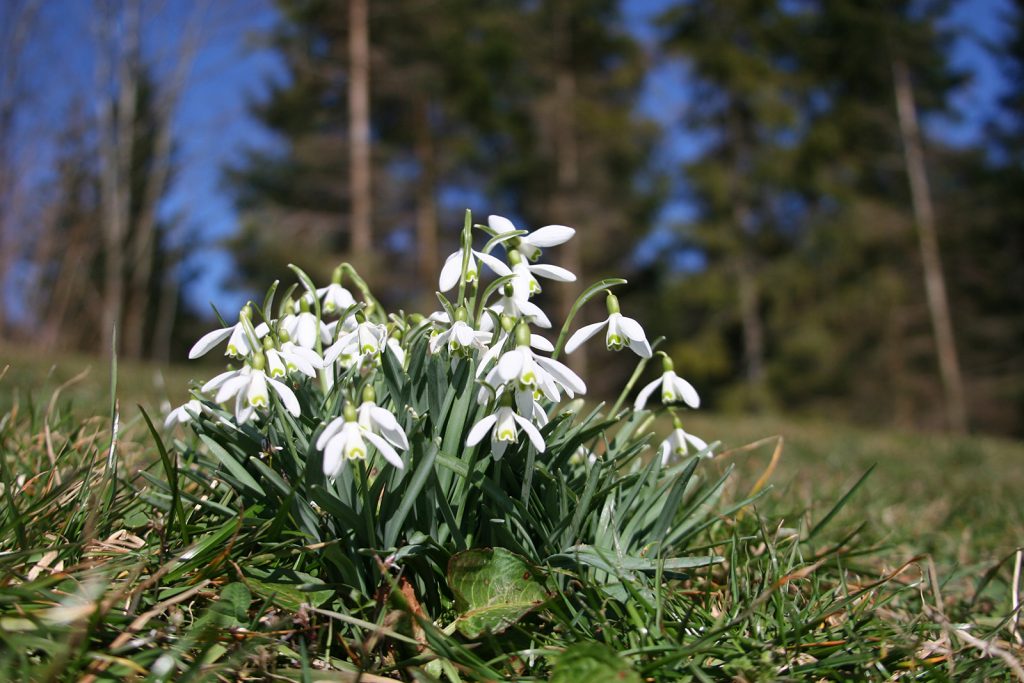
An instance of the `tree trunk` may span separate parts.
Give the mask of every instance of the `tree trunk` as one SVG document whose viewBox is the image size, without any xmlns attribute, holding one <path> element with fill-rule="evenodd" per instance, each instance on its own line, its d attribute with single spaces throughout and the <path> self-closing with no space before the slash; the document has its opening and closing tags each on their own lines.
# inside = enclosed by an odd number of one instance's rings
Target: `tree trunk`
<svg viewBox="0 0 1024 683">
<path fill-rule="evenodd" d="M 569 9 L 565 0 L 557 0 L 555 27 L 556 55 L 560 65 L 556 74 L 554 100 L 554 143 L 556 158 L 556 186 L 551 208 L 554 220 L 567 226 L 577 223 L 579 216 L 574 216 L 576 195 L 579 181 L 579 151 L 575 115 L 577 92 L 577 80 L 569 58 L 570 34 Z M 582 249 L 583 235 L 581 225 L 577 235 L 561 247 L 561 265 L 576 275 L 578 281 L 570 283 L 558 283 L 558 308 L 561 320 L 565 320 L 580 292 L 579 283 L 585 276 Z M 566 357 L 566 363 L 578 374 L 584 377 L 587 373 L 586 344 L 579 351 Z"/>
<path fill-rule="evenodd" d="M 744 369 L 746 381 L 751 391 L 751 398 L 758 405 L 763 397 L 764 367 L 764 330 L 760 312 L 760 294 L 757 274 L 752 260 L 744 247 L 737 261 L 736 271 L 738 290 L 739 309 L 742 331 L 744 355 Z"/>
<path fill-rule="evenodd" d="M 434 299 L 432 293 L 437 287 L 438 262 L 439 258 L 438 235 L 439 229 L 435 194 L 436 176 L 436 160 L 433 136 L 430 119 L 430 102 L 425 98 L 418 98 L 416 105 L 416 125 L 415 152 L 419 167 L 419 174 L 416 186 L 416 208 L 417 268 L 426 292 L 430 293 L 430 300 Z"/>
<path fill-rule="evenodd" d="M 897 58 L 892 64 L 896 104 L 915 221 L 923 269 L 925 290 L 945 398 L 946 421 L 950 430 L 961 434 L 967 430 L 968 422 L 963 382 L 956 350 L 955 340 L 938 242 L 933 207 L 925 165 L 911 81 L 907 65 Z"/>
<path fill-rule="evenodd" d="M 113 351 L 114 330 L 121 328 L 125 298 L 125 243 L 130 215 L 131 199 L 130 171 L 133 154 L 135 109 L 137 102 L 138 72 L 131 66 L 138 63 L 140 10 L 138 0 L 126 2 L 123 12 L 122 43 L 117 51 L 116 108 L 113 94 L 109 94 L 112 71 L 109 52 L 114 50 L 114 41 L 108 28 L 101 28 L 97 64 L 100 98 L 100 140 L 104 257 L 103 315 L 100 333 L 101 348 L 106 355 Z"/>
<path fill-rule="evenodd" d="M 359 264 L 363 264 L 371 254 L 372 244 L 371 215 L 372 209 L 371 180 L 369 79 L 370 75 L 368 5 L 368 0 L 349 0 L 349 78 L 348 85 L 350 176 L 349 180 L 351 248 L 354 260 Z"/>
</svg>

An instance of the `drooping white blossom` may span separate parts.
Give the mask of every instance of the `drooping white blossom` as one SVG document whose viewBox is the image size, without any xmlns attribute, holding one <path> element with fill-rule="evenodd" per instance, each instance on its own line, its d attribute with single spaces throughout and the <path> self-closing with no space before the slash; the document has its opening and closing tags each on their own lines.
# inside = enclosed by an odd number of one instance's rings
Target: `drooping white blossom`
<svg viewBox="0 0 1024 683">
<path fill-rule="evenodd" d="M 651 358 L 652 350 L 642 326 L 634 319 L 624 316 L 620 313 L 617 297 L 609 293 L 607 303 L 609 315 L 605 320 L 582 327 L 571 336 L 565 347 L 566 353 L 571 353 L 603 328 L 607 326 L 606 345 L 609 350 L 618 351 L 627 346 L 639 356 L 645 358 Z"/>
<path fill-rule="evenodd" d="M 489 432 L 491 436 L 491 455 L 496 460 L 500 460 L 509 444 L 518 442 L 518 433 L 520 429 L 524 432 L 537 451 L 543 453 L 546 447 L 543 437 L 533 423 L 515 412 L 510 406 L 499 406 L 495 412 L 485 416 L 474 424 L 470 431 L 466 442 L 466 446 L 473 446 L 479 443 Z"/>
<path fill-rule="evenodd" d="M 541 249 L 558 245 L 565 243 L 575 235 L 575 229 L 562 225 L 547 225 L 525 235 L 511 238 L 509 244 L 520 251 L 528 259 L 532 261 L 537 259 Z M 498 234 L 514 232 L 518 228 L 508 219 L 498 215 L 490 215 L 487 220 L 491 229 Z"/>
<path fill-rule="evenodd" d="M 662 403 L 666 405 L 681 402 L 695 409 L 699 407 L 700 401 L 698 394 L 691 384 L 676 375 L 673 368 L 673 363 L 667 355 L 663 355 L 663 373 L 659 378 L 651 382 L 641 389 L 634 404 L 635 410 L 643 410 L 648 400 L 655 390 L 660 386 Z"/>
</svg>

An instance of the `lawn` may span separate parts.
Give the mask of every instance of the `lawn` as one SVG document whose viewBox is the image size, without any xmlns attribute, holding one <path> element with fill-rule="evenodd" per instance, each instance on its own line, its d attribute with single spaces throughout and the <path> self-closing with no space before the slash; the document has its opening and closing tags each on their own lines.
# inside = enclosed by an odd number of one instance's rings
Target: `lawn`
<svg viewBox="0 0 1024 683">
<path fill-rule="evenodd" d="M 912 674 L 933 680 L 1012 678 L 1015 653 L 1007 638 L 1014 553 L 1024 537 L 1024 444 L 987 437 L 949 437 L 771 416 L 746 417 L 695 412 L 684 417 L 687 431 L 723 445 L 702 475 L 709 480 L 732 465 L 736 469 L 720 499 L 723 508 L 766 482 L 768 493 L 732 515 L 725 515 L 707 542 L 728 559 L 725 572 L 709 572 L 704 583 L 693 580 L 692 589 L 716 596 L 704 605 L 711 620 L 719 609 L 743 625 L 690 664 L 694 680 L 826 677 L 884 678 Z M 155 524 L 143 504 L 154 479 L 162 476 L 158 453 L 135 405 L 140 402 L 157 422 L 169 397 L 175 405 L 185 398 L 186 377 L 210 374 L 203 368 L 176 366 L 164 369 L 121 362 L 118 371 L 120 470 L 101 467 L 109 446 L 109 362 L 74 356 L 43 360 L 22 349 L 2 348 L 0 356 L 0 412 L 7 511 L 0 532 L 8 535 L 0 632 L 8 649 L 2 665 L 16 677 L 58 672 L 70 661 L 92 676 L 140 674 L 160 668 L 158 646 L 135 658 L 122 650 L 150 624 L 127 618 L 145 603 L 170 633 L 193 599 L 218 597 L 207 589 L 230 580 L 223 578 L 190 579 L 188 572 L 164 569 L 174 530 Z M 191 633 L 178 633 L 175 652 L 200 651 L 195 661 L 245 669 L 255 656 L 267 657 L 266 640 L 258 651 L 229 649 L 222 636 L 203 646 L 199 634 L 210 625 L 196 616 Z M 265 594 L 261 614 L 249 614 L 247 601 L 230 620 L 218 611 L 220 633 L 237 633 L 279 622 L 289 600 Z M 47 483 L 47 494 L 34 500 L 29 494 L 35 466 L 41 471 L 56 458 L 74 467 L 87 460 L 78 488 Z M 30 606 L 82 611 L 91 619 L 89 632 L 72 619 L 53 626 L 47 640 L 31 631 L 39 622 Z M 133 562 L 174 576 L 151 595 L 138 586 L 144 571 Z M 105 499 L 88 496 L 90 485 L 105 486 L 107 476 L 125 482 Z M 77 533 L 87 539 L 74 557 L 77 566 L 57 566 Z M 819 603 L 843 593 L 842 609 L 821 616 Z M 119 522 L 105 527 L 103 514 L 88 511 L 97 504 L 120 513 Z M 94 589 L 86 578 L 98 565 L 112 585 Z M 74 599 L 60 579 L 69 577 L 93 602 Z M 162 535 L 145 563 L 138 557 L 151 543 L 146 533 Z M 276 650 L 306 661 L 290 639 Z M 112 596 L 129 599 L 127 614 L 119 614 Z M 816 620 L 829 627 L 829 640 L 813 634 L 824 627 L 802 622 Z M 245 592 L 258 602 L 260 592 L 253 578 Z M 996 649 L 983 653 L 988 637 L 995 637 Z M 647 668 L 649 678 L 662 680 L 655 669 Z M 222 591 L 214 605 L 227 603 Z M 18 648 L 38 653 L 25 658 Z M 895 660 L 887 648 L 902 652 Z"/>
</svg>

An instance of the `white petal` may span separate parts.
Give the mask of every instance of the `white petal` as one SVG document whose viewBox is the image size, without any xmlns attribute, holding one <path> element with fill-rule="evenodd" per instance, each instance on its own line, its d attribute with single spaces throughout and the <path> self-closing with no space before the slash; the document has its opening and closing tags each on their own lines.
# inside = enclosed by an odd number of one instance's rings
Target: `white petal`
<svg viewBox="0 0 1024 683">
<path fill-rule="evenodd" d="M 628 339 L 646 340 L 646 335 L 641 325 L 634 319 L 619 314 L 617 318 L 617 323 L 619 328 L 625 335 Z"/>
<path fill-rule="evenodd" d="M 692 408 L 699 408 L 700 403 L 700 399 L 694 387 L 687 381 L 675 375 L 673 383 L 673 388 L 676 394 L 681 397 L 684 402 Z"/>
<path fill-rule="evenodd" d="M 474 251 L 473 253 L 495 273 L 499 276 L 511 275 L 512 271 L 507 265 L 497 258 L 489 254 Z"/>
<path fill-rule="evenodd" d="M 546 447 L 542 436 L 535 426 L 528 420 L 517 414 L 513 414 L 513 418 L 522 428 L 538 452 L 544 453 Z"/>
<path fill-rule="evenodd" d="M 345 421 L 343 417 L 337 417 L 327 424 L 324 430 L 318 438 L 316 445 L 317 450 L 323 450 L 328 441 L 344 426 Z"/>
<path fill-rule="evenodd" d="M 541 335 L 531 334 L 530 342 L 530 346 L 538 350 L 550 353 L 554 351 L 554 346 L 550 341 Z"/>
<path fill-rule="evenodd" d="M 576 281 L 576 275 L 564 268 L 558 266 L 547 264 L 539 264 L 529 266 L 530 271 L 536 275 L 557 281 L 568 282 Z"/>
<path fill-rule="evenodd" d="M 201 387 L 200 392 L 207 393 L 219 387 L 227 380 L 239 374 L 239 371 L 235 370 L 230 370 L 219 374 L 207 382 Z"/>
<path fill-rule="evenodd" d="M 499 441 L 492 439 L 492 456 L 495 461 L 500 460 L 503 456 L 506 449 L 507 449 L 508 443 L 504 441 Z"/>
<path fill-rule="evenodd" d="M 478 421 L 471 429 L 466 441 L 466 446 L 473 446 L 479 443 L 490 430 L 498 418 L 495 414 L 490 414 Z"/>
<path fill-rule="evenodd" d="M 516 302 L 524 316 L 532 318 L 534 324 L 538 327 L 547 329 L 553 326 L 544 312 L 536 305 L 528 301 Z"/>
<path fill-rule="evenodd" d="M 408 449 L 409 445 L 408 438 L 398 422 L 396 417 L 388 410 L 378 406 L 374 406 L 371 414 L 380 434 L 397 447 L 404 449 Z"/>
<path fill-rule="evenodd" d="M 647 340 L 643 340 L 629 339 L 629 348 L 640 357 L 645 358 L 651 358 L 653 353 L 651 346 Z"/>
<path fill-rule="evenodd" d="M 458 283 L 461 275 L 462 265 L 462 249 L 448 256 L 442 268 L 439 279 L 439 291 L 446 292 L 455 287 Z"/>
<path fill-rule="evenodd" d="M 194 359 L 204 355 L 231 335 L 233 331 L 234 327 L 229 327 L 210 332 L 201 337 L 194 345 L 189 352 L 188 359 Z"/>
<path fill-rule="evenodd" d="M 328 441 L 324 450 L 323 469 L 325 476 L 331 477 L 335 477 L 340 471 L 344 462 L 342 458 L 342 453 L 344 446 L 344 438 L 341 434 L 335 436 Z"/>
<path fill-rule="evenodd" d="M 497 369 L 497 376 L 504 382 L 509 382 L 519 376 L 524 364 L 524 359 L 523 354 L 519 353 L 517 348 L 502 355 L 498 362 Z"/>
<path fill-rule="evenodd" d="M 293 416 L 298 417 L 301 411 L 299 403 L 293 391 L 284 383 L 268 377 L 268 381 L 281 399 L 285 407 Z"/>
<path fill-rule="evenodd" d="M 488 224 L 495 232 L 500 233 L 510 232 L 516 230 L 514 224 L 508 219 L 499 215 L 488 215 Z"/>
<path fill-rule="evenodd" d="M 363 437 L 378 449 L 388 462 L 398 469 L 404 469 L 404 464 L 400 456 L 386 440 L 371 432 L 367 431 L 363 433 Z"/>
<path fill-rule="evenodd" d="M 607 319 L 603 321 L 584 326 L 575 332 L 568 341 L 565 347 L 566 353 L 572 353 L 583 343 L 592 337 L 603 327 L 609 323 Z"/>
<path fill-rule="evenodd" d="M 658 386 L 662 383 L 663 376 L 653 381 L 644 387 L 639 393 L 634 404 L 634 409 L 638 411 L 644 409 L 650 396 Z"/>
<path fill-rule="evenodd" d="M 685 439 L 699 452 L 707 449 L 708 445 L 707 443 L 698 437 L 684 432 Z"/>
<path fill-rule="evenodd" d="M 543 357 L 536 357 L 536 361 L 557 380 L 571 392 L 582 394 L 586 394 L 586 386 L 583 380 L 567 366 L 558 361 Z"/>
<path fill-rule="evenodd" d="M 562 225 L 547 225 L 523 237 L 523 241 L 540 248 L 555 246 L 566 242 L 573 237 L 575 233 L 575 229 Z"/>
<path fill-rule="evenodd" d="M 222 384 L 214 400 L 217 403 L 222 403 L 233 396 L 244 396 L 244 390 L 250 383 L 250 375 L 240 374 L 229 379 Z"/>
</svg>

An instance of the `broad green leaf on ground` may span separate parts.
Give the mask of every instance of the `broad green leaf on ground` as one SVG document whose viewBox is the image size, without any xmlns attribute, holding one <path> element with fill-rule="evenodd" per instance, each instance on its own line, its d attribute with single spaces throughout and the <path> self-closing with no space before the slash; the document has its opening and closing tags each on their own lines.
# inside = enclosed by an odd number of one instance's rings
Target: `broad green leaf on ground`
<svg viewBox="0 0 1024 683">
<path fill-rule="evenodd" d="M 461 613 L 457 622 L 459 631 L 469 638 L 475 638 L 486 632 L 500 633 L 546 600 L 547 595 L 533 567 L 522 557 L 502 548 L 472 549 L 454 555 L 448 565 L 448 582 L 456 598 L 456 605 Z"/>
<path fill-rule="evenodd" d="M 589 683 L 642 683 L 639 674 L 633 670 L 629 663 L 620 657 L 608 646 L 595 642 L 584 642 L 569 647 L 559 656 L 549 683 L 576 683 L 583 680 Z"/>
</svg>

